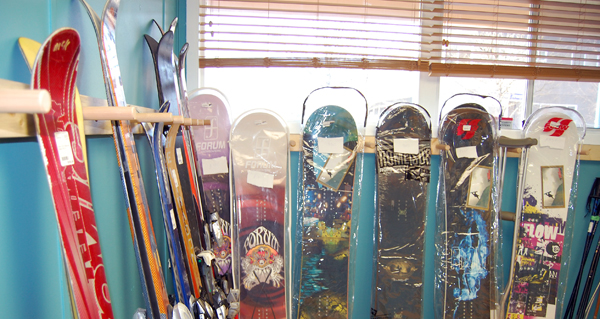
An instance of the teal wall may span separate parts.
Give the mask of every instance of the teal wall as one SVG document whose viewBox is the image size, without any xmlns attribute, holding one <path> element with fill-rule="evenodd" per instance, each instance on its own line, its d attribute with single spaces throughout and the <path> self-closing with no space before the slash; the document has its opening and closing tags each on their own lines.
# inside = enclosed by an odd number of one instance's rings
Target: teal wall
<svg viewBox="0 0 600 319">
<path fill-rule="evenodd" d="M 35 138 L 0 139 L 0 306 L 2 318 L 71 318 L 69 302 L 54 211 L 38 144 Z M 136 309 L 144 307 L 122 189 L 112 136 L 87 137 L 91 188 L 113 309 L 116 318 L 131 318 Z M 82 44 L 77 83 L 80 92 L 85 95 L 106 99 L 96 38 L 88 15 L 78 0 L 22 0 L 24 1 L 0 1 L 0 20 L 3 31 L 0 35 L 0 78 L 29 84 L 30 76 L 17 44 L 18 37 L 27 37 L 42 43 L 50 33 L 60 27 L 72 27 L 80 33 Z M 180 16 L 176 37 L 176 48 L 180 48 L 185 37 L 185 0 L 125 0 L 121 2 L 117 23 L 117 48 L 127 103 L 156 108 L 158 103 L 152 59 L 142 36 L 147 33 L 159 39 L 159 32 L 151 21 L 155 19 L 166 28 L 176 15 Z M 147 194 L 153 216 L 163 263 L 166 267 L 165 239 L 152 157 L 145 137 L 140 135 L 136 139 Z M 90 4 L 100 15 L 104 6 L 104 0 L 90 0 Z"/>
<path fill-rule="evenodd" d="M 0 139 L 0 309 L 4 318 L 70 318 L 69 303 L 54 212 L 37 141 L 33 138 Z M 115 318 L 130 318 L 137 308 L 144 307 L 130 235 L 113 142 L 111 136 L 87 137 L 91 188 Z M 17 38 L 23 36 L 42 42 L 54 29 L 61 27 L 71 27 L 78 30 L 82 38 L 82 50 L 77 84 L 82 94 L 105 99 L 104 88 L 96 41 L 89 18 L 77 0 L 23 0 L 0 2 L 0 14 L 3 30 L 0 36 L 0 78 L 29 83 L 29 72 L 18 49 Z M 127 101 L 132 104 L 156 107 L 157 101 L 152 62 L 142 35 L 148 32 L 157 39 L 158 33 L 151 23 L 151 19 L 157 19 L 165 28 L 176 15 L 180 18 L 175 47 L 179 49 L 185 40 L 185 0 L 122 0 L 117 26 L 117 47 Z M 372 244 L 374 217 L 374 154 L 365 154 L 363 186 L 361 194 L 358 232 L 356 236 L 355 278 L 351 279 L 354 285 L 354 318 L 369 318 L 373 245 Z M 596 162 L 582 162 L 577 203 L 575 233 L 570 278 L 575 278 L 578 268 L 587 225 L 584 215 L 585 201 L 596 176 L 600 176 L 600 164 Z M 433 270 L 435 203 L 437 189 L 439 157 L 435 155 L 432 159 L 432 176 L 429 195 L 428 226 L 426 231 L 427 255 L 425 262 L 425 318 L 433 318 Z M 144 136 L 136 138 L 147 193 L 165 267 L 165 242 L 152 159 Z M 509 159 L 505 180 L 503 210 L 514 211 L 517 159 Z M 292 185 L 297 185 L 298 153 L 292 153 Z M 512 238 L 513 222 L 503 222 L 505 243 Z M 89 1 L 98 13 L 103 9 L 104 0 Z M 506 244 L 503 250 L 507 260 L 510 255 L 510 245 Z"/>
</svg>

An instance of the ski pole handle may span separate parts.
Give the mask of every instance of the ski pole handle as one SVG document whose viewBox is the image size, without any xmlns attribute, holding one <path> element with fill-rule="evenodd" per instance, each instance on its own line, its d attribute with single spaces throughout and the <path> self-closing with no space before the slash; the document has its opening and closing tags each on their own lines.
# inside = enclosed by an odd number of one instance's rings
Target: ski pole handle
<svg viewBox="0 0 600 319">
<path fill-rule="evenodd" d="M 51 100 L 49 92 L 43 89 L 0 89 L 0 113 L 29 113 L 33 114 L 38 113 L 47 113 L 51 107 Z"/>
</svg>

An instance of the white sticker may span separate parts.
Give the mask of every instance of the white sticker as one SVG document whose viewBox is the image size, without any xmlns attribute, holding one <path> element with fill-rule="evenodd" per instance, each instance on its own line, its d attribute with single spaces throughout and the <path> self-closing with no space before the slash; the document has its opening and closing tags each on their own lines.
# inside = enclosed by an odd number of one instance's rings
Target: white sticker
<svg viewBox="0 0 600 319">
<path fill-rule="evenodd" d="M 172 208 L 170 211 L 170 215 L 172 224 L 172 228 L 173 230 L 177 229 L 176 218 L 175 220 L 174 211 Z"/>
<path fill-rule="evenodd" d="M 74 158 L 73 153 L 71 148 L 71 144 L 68 132 L 63 131 L 61 132 L 55 132 L 54 136 L 60 162 L 62 167 L 72 165 L 74 164 Z"/>
<path fill-rule="evenodd" d="M 203 175 L 207 175 L 218 174 L 228 173 L 227 157 L 222 156 L 212 159 L 202 159 L 201 164 L 202 162 L 202 171 Z"/>
<path fill-rule="evenodd" d="M 248 170 L 247 181 L 248 184 L 254 185 L 260 187 L 269 188 L 273 188 L 273 184 L 274 178 L 273 174 L 250 170 Z"/>
<path fill-rule="evenodd" d="M 178 179 L 177 173 L 175 169 L 173 169 L 171 170 L 172 180 L 173 178 L 175 188 L 179 188 Z"/>
<path fill-rule="evenodd" d="M 181 148 L 176 148 L 176 153 L 178 164 L 178 165 L 182 165 L 183 163 L 183 158 Z"/>
<path fill-rule="evenodd" d="M 563 137 L 544 136 L 542 136 L 544 135 L 540 136 L 540 147 L 547 147 L 555 149 L 564 149 L 565 147 L 565 138 Z"/>
<path fill-rule="evenodd" d="M 477 150 L 476 146 L 468 146 L 466 147 L 462 147 L 456 148 L 456 154 L 458 158 L 477 158 L 478 156 Z"/>
<path fill-rule="evenodd" d="M 419 152 L 419 139 L 417 138 L 394 138 L 393 143 L 394 151 L 395 153 L 414 154 L 418 154 Z"/>
<path fill-rule="evenodd" d="M 463 126 L 463 131 L 467 132 L 471 131 L 471 125 L 466 124 L 464 125 Z"/>
<path fill-rule="evenodd" d="M 318 146 L 318 152 L 321 153 L 327 153 L 331 154 L 335 153 L 336 154 L 343 153 L 344 150 L 343 145 L 343 137 L 329 138 L 319 137 L 317 142 Z"/>
</svg>

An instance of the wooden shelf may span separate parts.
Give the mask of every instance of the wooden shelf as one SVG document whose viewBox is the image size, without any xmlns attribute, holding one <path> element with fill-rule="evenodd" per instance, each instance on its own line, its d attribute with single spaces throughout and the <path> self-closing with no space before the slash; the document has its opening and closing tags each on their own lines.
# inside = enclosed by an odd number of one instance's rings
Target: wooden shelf
<svg viewBox="0 0 600 319">
<path fill-rule="evenodd" d="M 0 138 L 18 138 L 35 136 L 35 127 L 33 115 L 20 113 L 0 113 Z M 110 121 L 99 120 L 95 121 L 86 120 L 84 124 L 85 135 L 112 135 L 112 127 Z M 592 161 L 600 161 L 600 145 L 587 145 L 582 146 L 581 160 Z M 81 95 L 81 101 L 83 106 L 107 106 L 107 100 Z M 30 86 L 23 83 L 0 79 L 0 88 L 17 88 L 26 89 Z M 301 151 L 301 136 L 298 134 L 290 134 L 290 151 Z M 366 136 L 364 153 L 375 153 L 375 136 Z M 432 155 L 439 155 L 439 150 L 434 146 L 439 141 L 436 139 L 432 139 Z M 133 129 L 135 134 L 144 133 L 140 124 L 134 124 Z M 507 157 L 520 157 L 520 152 L 509 152 Z"/>
</svg>

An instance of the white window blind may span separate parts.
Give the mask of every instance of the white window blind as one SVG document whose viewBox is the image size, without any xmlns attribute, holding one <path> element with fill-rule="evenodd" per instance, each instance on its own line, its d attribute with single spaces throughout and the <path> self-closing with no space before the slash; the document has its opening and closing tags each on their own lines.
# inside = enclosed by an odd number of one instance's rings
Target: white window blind
<svg viewBox="0 0 600 319">
<path fill-rule="evenodd" d="M 593 1 L 565 0 L 560 1 L 486 0 L 427 1 L 409 0 L 205 0 L 200 4 L 199 67 L 322 67 L 395 69 L 423 71 L 435 76 L 464 76 L 589 81 L 600 82 L 600 0 Z"/>
</svg>

